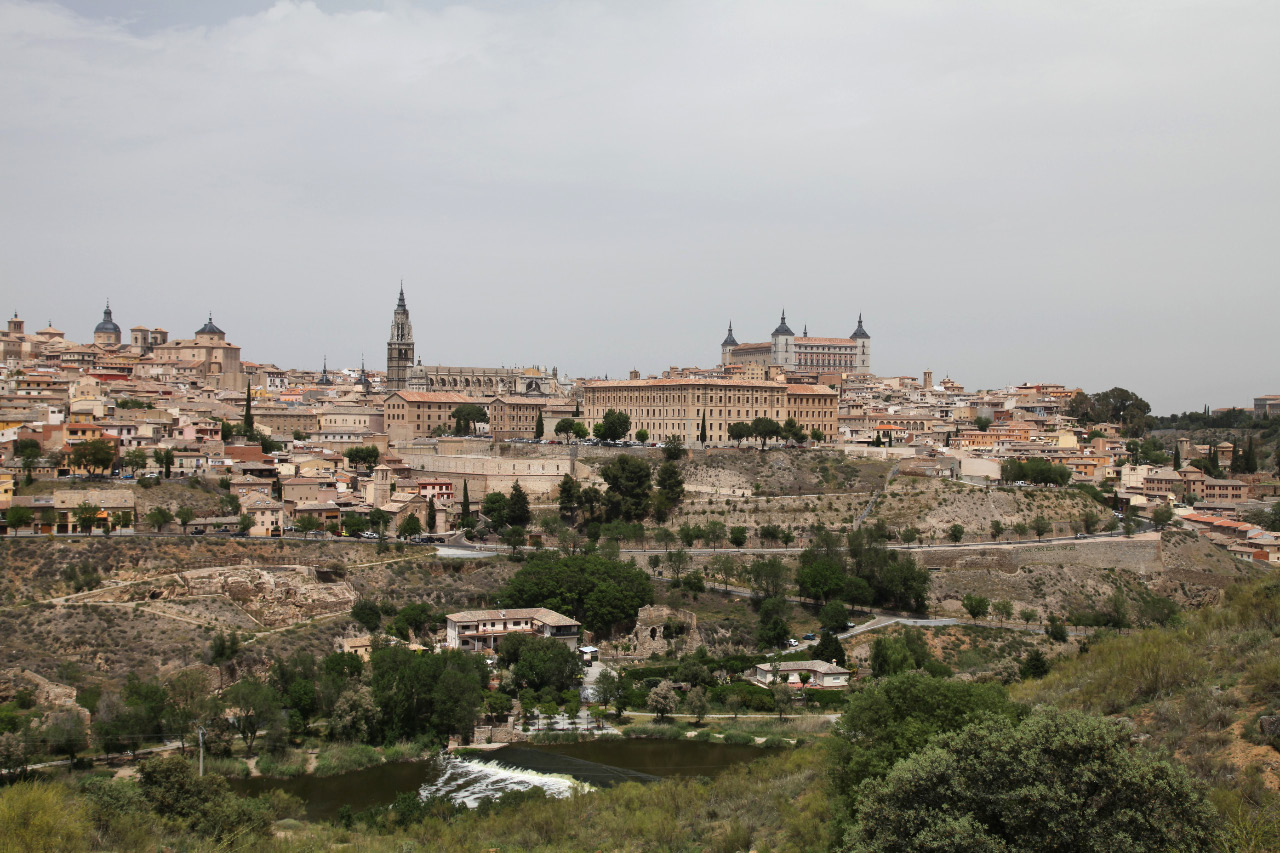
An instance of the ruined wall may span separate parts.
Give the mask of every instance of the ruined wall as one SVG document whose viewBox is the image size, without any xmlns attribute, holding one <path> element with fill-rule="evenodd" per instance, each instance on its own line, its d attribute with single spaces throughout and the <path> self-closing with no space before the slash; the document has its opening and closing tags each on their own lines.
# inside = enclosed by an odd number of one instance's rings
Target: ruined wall
<svg viewBox="0 0 1280 853">
<path fill-rule="evenodd" d="M 635 628 L 631 638 L 635 648 L 632 654 L 641 657 L 647 657 L 654 653 L 661 655 L 671 648 L 679 654 L 694 650 L 701 642 L 697 627 L 697 616 L 690 611 L 677 609 L 664 605 L 647 605 L 639 609 Z M 671 633 L 671 637 L 665 636 L 664 628 Z"/>
</svg>

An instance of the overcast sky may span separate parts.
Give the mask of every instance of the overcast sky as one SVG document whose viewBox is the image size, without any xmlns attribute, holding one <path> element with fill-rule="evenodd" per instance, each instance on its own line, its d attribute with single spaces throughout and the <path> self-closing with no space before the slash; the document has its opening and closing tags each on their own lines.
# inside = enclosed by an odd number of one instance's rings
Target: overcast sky
<svg viewBox="0 0 1280 853">
<path fill-rule="evenodd" d="M 1280 251 L 1280 2 L 1256 2 L 748 2 L 483 3 L 76 0 L 57 4 L 0 1 L 0 309 L 88 340 L 108 296 L 122 328 L 145 323 L 188 338 L 210 312 L 247 359 L 299 367 L 368 363 L 381 369 L 396 292 L 402 277 L 423 363 L 556 366 L 572 376 L 714 364 L 730 318 L 739 342 L 767 340 L 783 306 L 796 332 L 848 337 L 863 312 L 877 374 L 918 376 L 926 367 L 976 389 L 1024 381 L 1057 381 L 1095 391 L 1121 384 L 1148 398 L 1157 412 L 1250 404 L 1254 394 L 1280 393 L 1277 262 Z"/>
</svg>

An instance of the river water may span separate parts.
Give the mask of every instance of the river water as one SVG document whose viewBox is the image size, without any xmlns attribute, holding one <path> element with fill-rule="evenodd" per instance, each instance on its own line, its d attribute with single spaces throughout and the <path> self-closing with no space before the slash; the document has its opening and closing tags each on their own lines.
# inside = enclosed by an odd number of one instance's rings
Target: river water
<svg viewBox="0 0 1280 853">
<path fill-rule="evenodd" d="M 387 764 L 330 777 L 303 776 L 290 779 L 251 778 L 229 780 L 233 791 L 253 796 L 275 788 L 302 798 L 307 820 L 332 819 L 345 804 L 357 811 L 391 803 L 400 792 L 416 790 L 423 796 L 444 795 L 473 807 L 482 799 L 537 786 L 553 796 L 566 797 L 575 789 L 609 787 L 624 781 L 650 782 L 666 776 L 712 776 L 731 766 L 761 758 L 769 752 L 758 747 L 686 741 L 631 739 L 609 739 L 570 744 L 538 746 L 532 745 L 510 746 L 475 757 L 442 756 L 431 760 Z"/>
</svg>

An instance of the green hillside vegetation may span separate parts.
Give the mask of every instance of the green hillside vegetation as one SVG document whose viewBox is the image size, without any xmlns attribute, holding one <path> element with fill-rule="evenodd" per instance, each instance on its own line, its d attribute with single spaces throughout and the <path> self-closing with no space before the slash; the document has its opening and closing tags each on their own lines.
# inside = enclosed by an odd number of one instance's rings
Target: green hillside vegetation
<svg viewBox="0 0 1280 853">
<path fill-rule="evenodd" d="M 1280 850 L 1280 797 L 1277 793 L 1276 752 L 1280 743 L 1259 733 L 1257 718 L 1280 711 L 1280 580 L 1268 580 L 1231 586 L 1222 605 L 1186 615 L 1177 624 L 1124 636 L 1095 636 L 1084 655 L 1056 666 L 1044 680 L 1027 682 L 1014 689 L 1016 699 L 1078 709 L 1097 714 L 1123 715 L 1131 721 L 1136 737 L 1180 758 L 1200 779 L 1213 786 L 1213 801 L 1226 816 L 1232 851 Z"/>
</svg>

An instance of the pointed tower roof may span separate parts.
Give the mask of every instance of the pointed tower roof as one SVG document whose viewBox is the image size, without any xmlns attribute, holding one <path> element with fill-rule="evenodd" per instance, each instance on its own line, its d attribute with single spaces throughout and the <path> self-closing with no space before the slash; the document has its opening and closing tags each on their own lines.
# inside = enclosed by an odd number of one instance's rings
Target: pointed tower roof
<svg viewBox="0 0 1280 853">
<path fill-rule="evenodd" d="M 863 326 L 862 314 L 860 312 L 858 319 L 857 327 L 850 337 L 854 339 L 870 339 L 871 336 L 865 330 Z"/>
<path fill-rule="evenodd" d="M 777 328 L 773 331 L 772 336 L 787 336 L 794 337 L 794 333 L 787 324 L 786 320 L 785 309 L 783 309 L 780 322 Z"/>
<path fill-rule="evenodd" d="M 324 358 L 321 376 L 316 384 L 326 386 L 332 385 L 332 381 L 327 372 L 327 353 Z"/>
<path fill-rule="evenodd" d="M 734 347 L 739 345 L 735 338 L 733 332 L 732 322 L 730 321 L 727 335 L 721 345 L 722 347 Z"/>
<path fill-rule="evenodd" d="M 401 280 L 397 306 L 397 310 L 407 310 L 407 309 L 403 287 L 403 280 Z"/>
</svg>

